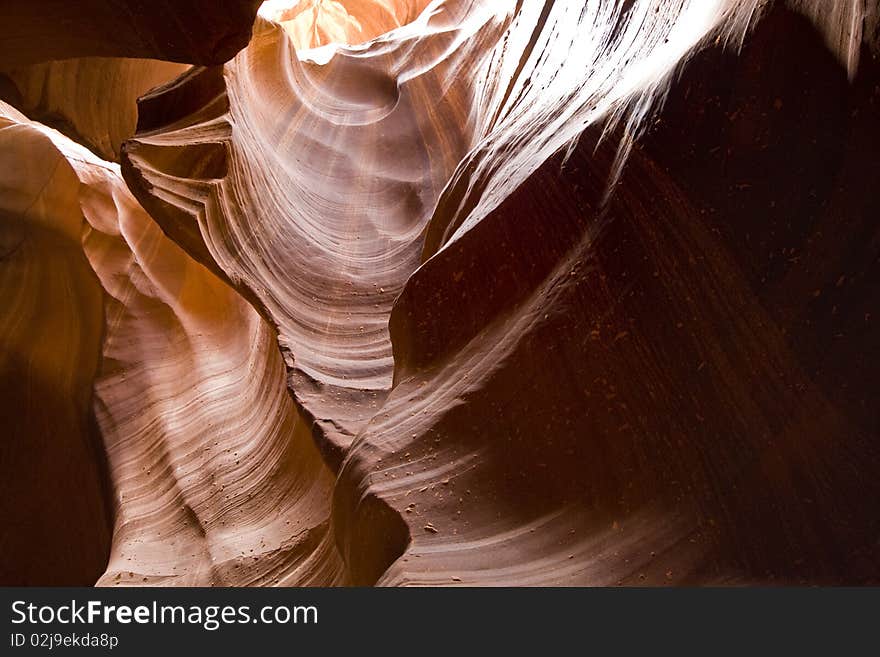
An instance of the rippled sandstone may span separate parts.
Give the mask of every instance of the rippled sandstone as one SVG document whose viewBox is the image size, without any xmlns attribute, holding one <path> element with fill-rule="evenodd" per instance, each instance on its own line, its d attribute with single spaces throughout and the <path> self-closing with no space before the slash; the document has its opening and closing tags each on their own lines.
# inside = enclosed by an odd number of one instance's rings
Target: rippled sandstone
<svg viewBox="0 0 880 657">
<path fill-rule="evenodd" d="M 878 11 L 857 1 L 435 1 L 266 2 L 237 54 L 208 61 L 201 46 L 67 52 L 83 59 L 37 64 L 0 58 L 8 82 L 0 91 L 32 119 L 4 105 L 7 163 L 38 147 L 49 153 L 20 171 L 7 164 L 0 199 L 13 264 L 0 263 L 3 290 L 46 290 L 19 296 L 2 319 L 6 381 L 34 381 L 35 394 L 59 401 L 47 420 L 7 395 L 19 462 L 35 451 L 71 444 L 71 480 L 87 482 L 74 510 L 110 559 L 99 584 L 552 585 L 876 582 L 880 453 L 877 444 L 877 272 Z M 82 581 L 97 576 L 101 555 L 56 557 L 46 528 L 18 535 L 16 563 L 28 564 L 26 546 L 40 541 L 53 567 L 38 576 Z M 65 348 L 24 329 L 45 316 L 45 328 L 81 323 Z M 25 467 L 12 498 L 49 474 Z M 92 106 L 88 90 L 106 81 L 107 101 Z M 41 254 L 62 248 L 65 276 Z M 94 154 L 33 120 L 50 121 Z M 197 66 L 112 58 L 125 55 L 178 61 Z"/>
<path fill-rule="evenodd" d="M 4 414 L 18 419 L 13 404 L 27 403 L 5 448 L 22 455 L 5 501 L 32 499 L 46 508 L 17 505 L 4 511 L 4 518 L 21 522 L 6 530 L 14 543 L 58 548 L 55 532 L 61 532 L 71 563 L 62 563 L 53 551 L 42 564 L 18 554 L 17 563 L 33 563 L 36 573 L 15 570 L 6 575 L 17 583 L 81 583 L 110 557 L 101 584 L 331 584 L 344 576 L 328 527 L 332 480 L 283 386 L 283 365 L 272 330 L 242 298 L 171 242 L 130 195 L 116 166 L 103 161 L 56 132 L 33 123 L 8 106 L 0 105 L 3 171 L 16 178 L 2 181 L 8 191 L 4 227 L 10 245 L 3 265 L 4 295 L 15 302 L 3 309 L 4 351 L 16 358 L 3 367 L 11 395 L 4 397 Z M 17 172 L 8 163 L 26 151 L 34 155 L 29 168 Z M 22 322 L 40 314 L 42 332 Z M 42 412 L 31 406 L 44 397 L 54 403 Z M 105 512 L 112 509 L 114 518 L 111 545 Z M 32 526 L 29 515 L 44 520 L 49 526 Z M 28 490 L 44 490 L 43 496 L 32 497 Z M 44 484 L 58 481 L 55 491 Z M 21 379 L 34 386 L 21 388 Z"/>
</svg>

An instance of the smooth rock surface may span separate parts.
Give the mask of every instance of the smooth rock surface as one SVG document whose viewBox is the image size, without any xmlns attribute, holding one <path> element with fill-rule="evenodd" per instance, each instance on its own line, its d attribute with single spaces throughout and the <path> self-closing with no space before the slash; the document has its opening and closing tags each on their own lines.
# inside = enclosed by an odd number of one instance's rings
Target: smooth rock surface
<svg viewBox="0 0 880 657">
<path fill-rule="evenodd" d="M 30 116 L 0 103 L 0 291 L 9 302 L 0 313 L 0 409 L 12 436 L 3 443 L 2 583 L 81 583 L 155 585 L 659 585 L 876 584 L 880 579 L 877 317 L 880 116 L 879 11 L 857 0 L 411 0 L 272 0 L 252 19 L 257 3 L 240 3 L 228 13 L 199 2 L 133 7 L 123 20 L 105 7 L 76 16 L 88 45 L 69 35 L 45 47 L 0 39 L 0 94 Z M 24 3 L 4 6 L 26 35 L 59 28 L 30 22 Z M 179 13 L 178 32 L 156 18 L 166 10 Z M 62 543 L 53 527 L 80 527 Z"/>
</svg>

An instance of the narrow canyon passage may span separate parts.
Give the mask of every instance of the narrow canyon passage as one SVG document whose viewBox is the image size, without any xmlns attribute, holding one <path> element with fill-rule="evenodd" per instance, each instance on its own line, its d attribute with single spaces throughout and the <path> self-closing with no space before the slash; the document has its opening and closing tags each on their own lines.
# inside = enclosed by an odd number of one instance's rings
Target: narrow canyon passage
<svg viewBox="0 0 880 657">
<path fill-rule="evenodd" d="M 66 3 L 46 2 L 37 21 L 32 4 L 11 0 L 1 10 L 0 67 L 0 368 L 4 435 L 3 583 L 171 586 L 861 584 L 880 579 L 877 323 L 880 109 L 880 10 L 853 0 L 280 0 L 231 2 L 224 10 L 201 0 L 74 12 Z M 58 34 L 58 20 L 83 29 Z"/>
</svg>

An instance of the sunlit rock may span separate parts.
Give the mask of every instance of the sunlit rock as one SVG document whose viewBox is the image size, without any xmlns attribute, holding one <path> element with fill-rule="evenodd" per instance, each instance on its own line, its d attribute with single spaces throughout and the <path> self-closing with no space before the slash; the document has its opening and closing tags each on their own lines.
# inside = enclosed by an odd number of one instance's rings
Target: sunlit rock
<svg viewBox="0 0 880 657">
<path fill-rule="evenodd" d="M 863 584 L 880 580 L 877 319 L 880 112 L 877 9 L 864 1 L 826 0 L 500 0 L 276 0 L 222 15 L 218 8 L 180 2 L 181 26 L 199 11 L 205 23 L 181 44 L 145 10 L 130 15 L 139 38 L 111 16 L 81 17 L 93 47 L 64 38 L 45 52 L 7 37 L 0 48 L 0 94 L 26 114 L 0 105 L 0 288 L 11 301 L 1 317 L 4 401 L 14 439 L 3 446 L 18 471 L 5 480 L 7 527 L 21 527 L 25 511 L 40 520 L 4 543 L 5 581 L 165 585 L 530 585 Z M 63 515 L 85 527 L 80 541 L 58 548 L 49 528 Z M 51 478 L 84 493 L 58 510 L 43 483 Z M 21 2 L 9 20 L 37 30 Z M 57 444 L 70 456 L 66 473 L 50 459 Z M 47 564 L 42 570 L 27 555 L 32 545 Z"/>
</svg>

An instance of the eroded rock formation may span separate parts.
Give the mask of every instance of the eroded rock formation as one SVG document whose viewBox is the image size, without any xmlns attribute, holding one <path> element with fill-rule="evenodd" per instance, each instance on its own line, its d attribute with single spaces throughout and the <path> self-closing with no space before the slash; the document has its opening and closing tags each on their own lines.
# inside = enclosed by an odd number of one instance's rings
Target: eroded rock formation
<svg viewBox="0 0 880 657">
<path fill-rule="evenodd" d="M 5 82 L 5 98 L 23 112 L 44 124 L 55 128 L 88 147 L 103 159 L 118 162 L 121 154 L 121 143 L 134 135 L 137 123 L 136 100 L 151 89 L 172 80 L 189 68 L 185 65 L 159 61 L 117 58 L 81 58 L 47 62 L 0 72 L 0 81 Z"/>
<path fill-rule="evenodd" d="M 423 228 L 446 181 L 472 144 L 473 127 L 468 116 L 473 85 L 462 69 L 492 48 L 503 26 L 490 12 L 470 6 L 463 15 L 431 17 L 367 48 L 338 51 L 325 64 L 299 58 L 286 31 L 277 24 L 258 20 L 252 43 L 222 70 L 200 69 L 142 100 L 138 137 L 126 145 L 124 171 L 134 191 L 164 229 L 205 263 L 229 278 L 258 305 L 276 327 L 291 374 L 291 388 L 303 410 L 316 421 L 317 437 L 332 462 L 337 462 L 365 422 L 377 413 L 391 385 L 393 365 L 387 327 L 390 310 L 408 275 L 417 267 Z"/>
<path fill-rule="evenodd" d="M 255 21 L 203 7 L 204 36 L 150 38 L 156 10 L 131 10 L 139 41 L 119 32 L 99 46 L 28 54 L 7 35 L 0 53 L 4 97 L 20 109 L 0 105 L 1 290 L 12 299 L 2 314 L 4 410 L 12 430 L 3 461 L 19 468 L 5 498 L 14 501 L 50 477 L 84 491 L 65 508 L 52 506 L 52 490 L 29 499 L 41 522 L 26 528 L 14 502 L 7 507 L 9 582 L 181 585 L 553 585 L 876 582 L 880 576 L 877 417 L 877 194 L 880 103 L 876 8 L 852 1 L 665 0 L 536 2 L 306 1 L 265 3 Z M 60 514 L 88 529 L 61 548 L 49 535 Z M 58 473 L 55 448 L 69 451 L 69 472 Z M 39 543 L 49 567 L 28 558 L 28 546 Z"/>
<path fill-rule="evenodd" d="M 81 539 L 94 553 L 81 567 L 102 562 L 100 547 L 108 534 L 101 511 L 112 508 L 115 519 L 110 562 L 99 583 L 125 584 L 334 583 L 342 576 L 329 528 L 331 478 L 283 386 L 283 365 L 272 330 L 241 297 L 170 241 L 131 196 L 117 169 L 56 132 L 33 123 L 4 104 L 3 170 L 17 178 L 3 183 L 15 205 L 4 208 L 8 248 L 4 289 L 14 302 L 4 309 L 4 344 L 32 367 L 23 373 L 11 365 L 7 405 L 17 401 L 13 376 L 36 380 L 52 368 L 37 357 L 69 367 L 69 372 L 43 394 L 73 409 L 44 415 L 29 407 L 42 395 L 22 389 L 28 404 L 22 418 L 53 430 L 27 452 L 72 473 L 53 475 L 62 485 L 79 480 L 78 468 L 93 470 L 103 463 L 98 449 L 89 451 L 85 404 L 92 403 L 112 489 L 83 495 L 103 481 L 97 474 L 81 484 L 85 490 L 45 491 L 45 509 L 9 509 L 8 515 L 30 514 L 68 527 L 64 534 L 74 548 Z M 20 321 L 30 319 L 44 304 L 53 304 L 53 313 L 45 311 L 44 332 L 59 332 L 77 347 L 54 341 Z M 5 447 L 20 450 L 40 432 L 21 429 Z M 62 504 L 49 514 L 55 494 L 71 501 L 90 521 L 85 523 Z M 51 530 L 40 538 L 19 527 L 12 536 L 51 546 Z M 29 169 L 16 171 L 10 161 L 28 152 L 35 156 Z M 53 439 L 58 448 L 74 457 L 71 463 L 52 458 Z M 29 253 L 43 243 L 56 245 L 41 258 Z M 79 327 L 70 316 L 79 298 L 83 299 Z M 33 474 L 36 464 L 20 463 L 18 476 Z M 27 496 L 19 490 L 3 499 L 10 501 Z M 70 430 L 83 425 L 82 437 Z M 4 412 L 16 418 L 14 406 Z"/>
<path fill-rule="evenodd" d="M 89 0 L 73 3 L 62 0 L 5 0 L 0 7 L 0 60 L 4 68 L 23 66 L 47 61 L 83 57 L 120 57 L 153 58 L 192 64 L 222 64 L 247 44 L 254 15 L 262 0 L 225 0 L 221 6 L 212 0 L 123 0 L 116 2 Z"/>
</svg>

